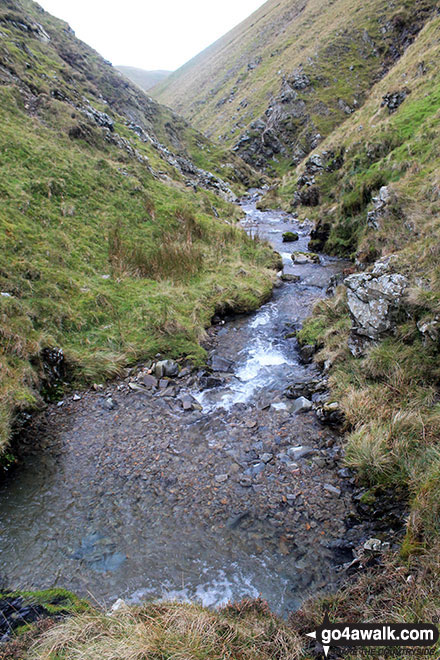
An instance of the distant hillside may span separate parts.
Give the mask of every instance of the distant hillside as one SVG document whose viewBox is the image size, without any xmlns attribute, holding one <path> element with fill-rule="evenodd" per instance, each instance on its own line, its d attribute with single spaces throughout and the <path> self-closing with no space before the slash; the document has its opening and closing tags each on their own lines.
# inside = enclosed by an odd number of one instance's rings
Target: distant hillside
<svg viewBox="0 0 440 660">
<path fill-rule="evenodd" d="M 119 71 L 145 91 L 148 91 L 157 84 L 165 80 L 171 73 L 170 71 L 161 70 L 153 71 L 148 71 L 139 68 L 127 66 L 115 66 Z"/>
<path fill-rule="evenodd" d="M 262 168 L 272 167 L 282 174 L 292 163 L 296 164 L 349 115 L 363 104 L 371 86 L 386 73 L 413 40 L 437 5 L 436 0 L 401 0 L 391 3 L 386 0 L 372 0 L 363 3 L 346 0 L 269 0 L 247 19 L 156 87 L 154 91 L 155 98 L 176 110 L 209 136 L 232 146 L 249 162 Z"/>
<path fill-rule="evenodd" d="M 250 184 L 248 168 L 237 157 L 214 146 L 171 111 L 155 102 L 77 38 L 67 24 L 51 16 L 30 0 L 5 0 L 0 7 L 0 290 L 0 455 L 7 445 L 15 413 L 38 404 L 41 391 L 47 397 L 61 397 L 65 381 L 94 382 L 122 372 L 126 364 L 154 354 L 203 356 L 199 342 L 216 309 L 225 302 L 242 310 L 255 307 L 271 290 L 272 275 L 267 268 L 273 261 L 272 251 L 230 224 L 237 215 L 231 184 L 238 191 Z"/>
</svg>

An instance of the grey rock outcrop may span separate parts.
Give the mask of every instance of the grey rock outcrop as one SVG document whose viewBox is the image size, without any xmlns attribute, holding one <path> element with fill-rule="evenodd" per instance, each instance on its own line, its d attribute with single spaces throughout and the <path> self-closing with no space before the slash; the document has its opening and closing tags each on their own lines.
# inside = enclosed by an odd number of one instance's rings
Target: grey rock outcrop
<svg viewBox="0 0 440 660">
<path fill-rule="evenodd" d="M 393 196 L 391 191 L 388 186 L 384 186 L 380 188 L 379 195 L 373 198 L 374 206 L 372 210 L 368 212 L 367 217 L 367 222 L 368 226 L 374 229 L 380 229 L 380 221 L 385 215 L 389 204 Z"/>
<path fill-rule="evenodd" d="M 398 108 L 406 98 L 411 91 L 405 87 L 404 89 L 392 92 L 385 95 L 384 94 L 381 106 L 382 107 L 386 106 L 390 114 L 396 111 Z"/>
<path fill-rule="evenodd" d="M 362 353 L 362 341 L 356 343 L 356 339 L 377 340 L 394 329 L 401 311 L 405 293 L 409 283 L 403 274 L 388 272 L 393 259 L 379 260 L 371 272 L 351 275 L 344 280 L 347 291 L 347 302 L 353 320 L 352 335 L 354 342 L 350 347 L 353 353 Z"/>
</svg>

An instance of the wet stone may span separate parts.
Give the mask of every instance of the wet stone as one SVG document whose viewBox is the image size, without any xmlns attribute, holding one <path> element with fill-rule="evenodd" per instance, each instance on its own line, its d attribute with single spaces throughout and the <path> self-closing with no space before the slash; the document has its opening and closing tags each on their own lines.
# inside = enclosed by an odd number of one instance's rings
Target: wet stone
<svg viewBox="0 0 440 660">
<path fill-rule="evenodd" d="M 311 410 L 312 406 L 312 402 L 304 397 L 298 397 L 300 398 L 296 399 L 291 409 L 292 414 L 297 414 Z"/>
<path fill-rule="evenodd" d="M 376 532 L 359 524 L 360 513 L 350 499 L 350 480 L 333 472 L 327 462 L 337 460 L 337 454 L 323 455 L 322 448 L 338 443 L 337 433 L 319 423 L 315 414 L 291 416 L 294 400 L 309 393 L 303 392 L 289 400 L 283 396 L 287 385 L 316 378 L 316 368 L 298 363 L 298 352 L 286 332 L 300 327 L 321 287 L 323 296 L 330 277 L 344 266 L 327 263 L 294 267 L 304 283 L 300 286 L 283 286 L 252 316 L 239 315 L 208 333 L 205 347 L 210 356 L 210 369 L 198 370 L 167 365 L 164 354 L 155 356 L 156 364 L 131 369 L 125 379 L 81 394 L 81 405 L 50 406 L 41 418 L 45 425 L 31 427 L 27 447 L 31 461 L 23 461 L 4 489 L 11 525 L 2 530 L 1 572 L 8 576 L 9 586 L 42 588 L 55 580 L 82 596 L 87 589 L 104 602 L 112 602 L 115 594 L 132 594 L 143 589 L 153 599 L 162 597 L 165 581 L 173 589 L 185 588 L 185 597 L 192 599 L 202 592 L 219 599 L 227 591 L 235 601 L 249 594 L 250 583 L 256 596 L 261 592 L 274 610 L 287 616 L 290 602 L 301 603 L 306 585 L 333 587 L 335 559 L 326 544 L 345 535 L 348 515 L 353 515 L 349 538 L 356 548 Z M 283 253 L 282 232 L 298 228 L 299 249 L 305 249 L 309 237 L 292 217 L 274 211 L 256 214 L 254 197 L 245 209 L 249 229 L 269 239 L 279 253 Z M 103 413 L 102 404 L 111 399 L 118 408 L 115 414 Z M 29 506 L 29 492 L 34 493 L 43 506 Z M 342 498 L 324 489 L 325 483 L 344 492 Z M 221 379 L 204 383 L 215 386 L 200 390 L 199 379 Z M 208 571 L 194 570 L 195 556 Z M 158 379 L 167 382 L 167 388 L 156 391 Z M 312 461 L 313 457 L 327 461 L 324 469 Z M 129 392 L 129 381 L 140 387 L 140 392 Z M 18 525 L 22 534 L 22 544 L 15 543 Z M 38 518 L 29 524 L 30 509 Z M 96 529 L 103 536 L 89 537 Z M 301 571 L 295 570 L 295 562 L 301 562 Z"/>
<path fill-rule="evenodd" d="M 288 456 L 295 461 L 298 460 L 316 455 L 318 452 L 318 450 L 312 447 L 308 446 L 299 446 L 297 447 L 290 447 L 287 451 Z"/>
<path fill-rule="evenodd" d="M 213 355 L 210 360 L 210 364 L 212 371 L 217 372 L 228 372 L 232 371 L 233 365 L 232 361 L 218 355 Z"/>
<path fill-rule="evenodd" d="M 157 378 L 150 374 L 146 374 L 142 379 L 142 382 L 146 388 L 156 388 L 158 383 Z"/>
</svg>

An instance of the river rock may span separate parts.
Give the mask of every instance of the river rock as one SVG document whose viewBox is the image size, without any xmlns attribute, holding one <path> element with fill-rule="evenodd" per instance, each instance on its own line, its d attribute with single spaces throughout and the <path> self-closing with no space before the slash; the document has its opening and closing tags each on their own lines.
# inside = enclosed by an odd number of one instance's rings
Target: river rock
<svg viewBox="0 0 440 660">
<path fill-rule="evenodd" d="M 152 388 L 156 388 L 158 383 L 157 378 L 150 374 L 146 374 L 142 379 L 142 383 L 143 383 L 145 387 Z"/>
<path fill-rule="evenodd" d="M 200 409 L 200 407 L 195 400 L 190 394 L 186 393 L 180 396 L 180 400 L 182 407 L 184 411 L 190 411 L 196 409 Z"/>
<path fill-rule="evenodd" d="M 264 463 L 258 463 L 258 464 L 251 466 L 245 470 L 244 474 L 253 477 L 257 475 L 262 472 L 265 468 L 266 467 Z"/>
<path fill-rule="evenodd" d="M 375 341 L 395 327 L 398 314 L 401 308 L 404 296 L 409 283 L 406 277 L 398 273 L 391 273 L 377 274 L 382 270 L 378 268 L 369 273 L 352 274 L 343 281 L 347 289 L 347 301 L 353 322 L 352 331 L 356 334 Z"/>
<path fill-rule="evenodd" d="M 283 233 L 282 238 L 283 242 L 285 243 L 298 241 L 299 239 L 299 235 L 295 232 L 288 231 L 288 232 Z"/>
<path fill-rule="evenodd" d="M 242 521 L 250 515 L 250 511 L 246 511 L 233 516 L 232 516 L 227 520 L 226 525 L 228 528 L 232 530 L 238 528 Z"/>
<path fill-rule="evenodd" d="M 301 360 L 304 364 L 308 364 L 312 361 L 313 357 L 316 352 L 316 346 L 311 344 L 305 344 L 307 345 L 300 346 L 299 349 L 299 356 Z"/>
<path fill-rule="evenodd" d="M 295 461 L 315 455 L 318 453 L 318 450 L 309 446 L 299 446 L 295 447 L 291 447 L 287 449 L 287 453 L 290 458 Z"/>
<path fill-rule="evenodd" d="M 298 381 L 288 386 L 284 392 L 284 395 L 289 399 L 297 399 L 302 396 L 305 397 L 310 397 L 315 390 L 310 382 Z"/>
<path fill-rule="evenodd" d="M 301 279 L 299 275 L 297 275 L 289 273 L 282 273 L 280 279 L 284 282 L 297 282 Z"/>
<path fill-rule="evenodd" d="M 200 390 L 210 389 L 215 388 L 220 386 L 224 383 L 224 379 L 213 375 L 208 373 L 205 373 L 199 378 L 198 383 Z"/>
<path fill-rule="evenodd" d="M 320 256 L 314 253 L 297 252 L 293 252 L 291 256 L 292 259 L 295 264 L 303 265 L 307 264 L 320 263 Z"/>
<path fill-rule="evenodd" d="M 173 377 L 178 375 L 179 371 L 179 365 L 175 361 L 171 360 L 163 360 L 156 363 L 155 368 L 155 374 L 158 379 L 162 379 L 164 377 Z"/>
<path fill-rule="evenodd" d="M 218 483 L 222 483 L 226 482 L 229 478 L 229 475 L 227 474 L 220 474 L 215 476 L 215 481 Z"/>
<path fill-rule="evenodd" d="M 226 358 L 222 357 L 218 355 L 213 355 L 210 360 L 210 364 L 212 371 L 217 372 L 233 372 L 233 362 Z"/>
<path fill-rule="evenodd" d="M 330 484 L 325 484 L 324 487 L 325 490 L 331 494 L 337 497 L 340 497 L 341 493 L 341 490 L 338 488 Z"/>
<path fill-rule="evenodd" d="M 291 410 L 292 414 L 296 414 L 309 411 L 312 407 L 312 402 L 309 400 L 302 396 L 297 399 L 296 400 L 293 405 Z"/>
</svg>

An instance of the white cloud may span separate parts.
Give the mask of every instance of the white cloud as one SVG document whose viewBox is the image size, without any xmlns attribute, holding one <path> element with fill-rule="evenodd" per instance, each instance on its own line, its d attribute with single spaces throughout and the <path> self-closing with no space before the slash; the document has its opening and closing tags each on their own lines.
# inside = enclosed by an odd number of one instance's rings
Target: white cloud
<svg viewBox="0 0 440 660">
<path fill-rule="evenodd" d="M 215 3 L 208 0 L 158 0 L 142 2 L 135 0 L 54 0 L 39 0 L 40 4 L 50 13 L 68 22 L 75 31 L 77 36 L 94 48 L 114 64 L 129 65 L 151 70 L 158 69 L 176 69 L 239 23 L 264 3 L 263 0 L 221 0 Z"/>
</svg>

